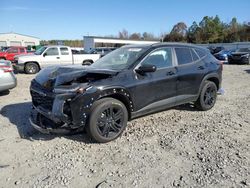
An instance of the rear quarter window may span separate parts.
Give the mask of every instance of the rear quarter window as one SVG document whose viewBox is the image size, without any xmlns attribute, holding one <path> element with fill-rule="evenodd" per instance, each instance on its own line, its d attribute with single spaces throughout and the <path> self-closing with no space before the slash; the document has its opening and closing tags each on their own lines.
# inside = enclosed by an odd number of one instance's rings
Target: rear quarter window
<svg viewBox="0 0 250 188">
<path fill-rule="evenodd" d="M 194 61 L 200 60 L 199 59 L 199 58 L 195 51 L 193 50 L 195 49 L 191 49 L 191 53 L 193 60 Z"/>
<path fill-rule="evenodd" d="M 204 50 L 199 49 L 195 49 L 196 53 L 198 54 L 199 58 L 202 58 L 207 55 L 206 51 Z"/>
</svg>

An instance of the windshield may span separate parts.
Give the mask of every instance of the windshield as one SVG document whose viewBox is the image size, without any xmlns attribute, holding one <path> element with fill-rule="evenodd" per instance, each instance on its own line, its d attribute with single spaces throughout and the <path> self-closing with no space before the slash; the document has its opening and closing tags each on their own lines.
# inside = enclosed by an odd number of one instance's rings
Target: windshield
<svg viewBox="0 0 250 188">
<path fill-rule="evenodd" d="M 125 68 L 127 68 L 135 62 L 148 48 L 134 47 L 123 47 L 125 48 L 120 48 L 111 52 L 97 61 L 90 66 L 94 68 L 112 69 L 117 70 L 121 70 Z"/>
<path fill-rule="evenodd" d="M 40 48 L 33 54 L 37 55 L 41 55 L 47 48 L 48 47 L 42 47 Z"/>
</svg>

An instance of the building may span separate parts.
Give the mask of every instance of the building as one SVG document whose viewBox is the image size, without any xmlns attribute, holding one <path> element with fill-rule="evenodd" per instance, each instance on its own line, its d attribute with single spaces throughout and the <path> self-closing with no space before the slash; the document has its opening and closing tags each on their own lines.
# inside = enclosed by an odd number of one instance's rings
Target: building
<svg viewBox="0 0 250 188">
<path fill-rule="evenodd" d="M 31 46 L 35 46 L 40 44 L 40 39 L 36 37 L 21 34 L 10 32 L 12 33 L 0 33 L 0 47 L 5 46 L 26 46 L 24 47 Z"/>
<path fill-rule="evenodd" d="M 98 46 L 99 47 L 108 47 L 106 46 L 113 47 L 121 47 L 122 45 L 133 44 L 152 44 L 160 42 L 161 41 L 155 41 L 137 40 L 131 40 L 127 39 L 111 38 L 104 37 L 88 36 L 84 36 L 84 50 L 87 51 L 88 51 Z"/>
</svg>

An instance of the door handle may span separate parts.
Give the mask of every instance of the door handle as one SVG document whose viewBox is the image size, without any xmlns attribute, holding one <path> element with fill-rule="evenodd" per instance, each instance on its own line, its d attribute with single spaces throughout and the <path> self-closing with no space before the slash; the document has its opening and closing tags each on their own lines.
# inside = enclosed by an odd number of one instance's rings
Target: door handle
<svg viewBox="0 0 250 188">
<path fill-rule="evenodd" d="M 165 74 L 168 76 L 170 76 L 175 74 L 175 72 L 171 71 L 170 71 Z"/>
<path fill-rule="evenodd" d="M 198 69 L 200 70 L 204 70 L 205 69 L 204 66 L 199 66 Z"/>
<path fill-rule="evenodd" d="M 60 57 L 55 57 L 58 59 L 60 59 Z"/>
</svg>

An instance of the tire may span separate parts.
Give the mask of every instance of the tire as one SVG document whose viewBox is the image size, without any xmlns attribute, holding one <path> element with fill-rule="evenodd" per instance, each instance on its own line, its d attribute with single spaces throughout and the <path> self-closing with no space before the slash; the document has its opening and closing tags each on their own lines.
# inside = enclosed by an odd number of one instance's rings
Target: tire
<svg viewBox="0 0 250 188">
<path fill-rule="evenodd" d="M 109 142 L 116 139 L 116 138 L 120 136 L 126 127 L 127 126 L 128 114 L 127 108 L 125 106 L 122 102 L 113 98 L 104 98 L 95 102 L 91 108 L 89 122 L 87 126 L 87 131 L 89 135 L 95 142 L 104 143 Z"/>
<path fill-rule="evenodd" d="M 26 64 L 24 70 L 25 68 L 25 73 L 28 74 L 37 74 L 35 73 L 39 72 L 39 66 L 35 63 L 28 63 Z"/>
<path fill-rule="evenodd" d="M 3 57 L 0 57 L 0 60 L 7 60 Z"/>
<path fill-rule="evenodd" d="M 87 65 L 87 66 L 92 64 L 94 62 L 90 61 L 85 61 L 81 64 L 83 65 Z"/>
<path fill-rule="evenodd" d="M 209 110 L 215 105 L 217 97 L 217 87 L 214 82 L 209 81 L 205 81 L 205 82 L 200 93 L 199 97 L 195 103 L 195 106 L 199 109 L 203 111 L 205 111 Z"/>
</svg>

